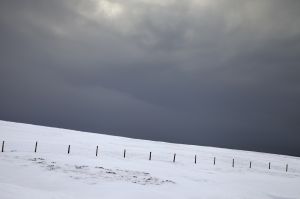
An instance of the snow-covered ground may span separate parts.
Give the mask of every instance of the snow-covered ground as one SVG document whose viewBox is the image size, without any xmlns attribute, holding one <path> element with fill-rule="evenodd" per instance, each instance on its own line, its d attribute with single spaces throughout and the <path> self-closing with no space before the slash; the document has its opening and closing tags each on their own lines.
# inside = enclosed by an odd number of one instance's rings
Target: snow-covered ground
<svg viewBox="0 0 300 199">
<path fill-rule="evenodd" d="M 4 152 L 0 154 L 0 199 L 54 199 L 61 198 L 65 199 L 102 198 L 158 199 L 163 198 L 181 199 L 185 198 L 200 199 L 300 199 L 300 158 L 295 157 L 244 151 L 168 143 L 133 139 L 54 128 L 0 121 L 0 141 L 5 140 Z M 34 153 L 36 140 L 38 143 L 37 152 Z M 98 156 L 95 155 L 97 144 L 99 148 Z M 71 145 L 70 154 L 67 154 L 68 145 Z M 126 150 L 126 159 L 122 156 L 125 148 Z M 176 160 L 173 164 L 173 156 L 176 152 Z M 197 154 L 197 164 L 193 161 Z M 232 168 L 232 158 L 236 159 Z M 153 158 L 149 160 L 150 150 Z M 288 170 L 286 173 L 286 164 L 288 164 Z M 271 161 L 271 169 L 268 168 Z M 216 161 L 214 166 L 214 156 Z M 252 164 L 250 169 L 250 160 Z"/>
</svg>

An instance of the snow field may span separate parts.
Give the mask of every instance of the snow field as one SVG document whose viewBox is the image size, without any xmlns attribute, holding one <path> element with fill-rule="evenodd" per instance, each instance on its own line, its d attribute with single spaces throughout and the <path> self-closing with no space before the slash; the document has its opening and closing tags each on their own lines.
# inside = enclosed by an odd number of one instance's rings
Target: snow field
<svg viewBox="0 0 300 199">
<path fill-rule="evenodd" d="M 134 139 L 45 127 L 0 121 L 0 140 L 5 140 L 4 152 L 0 154 L 0 198 L 6 199 L 25 198 L 119 198 L 164 198 L 168 197 L 177 198 L 223 198 L 238 199 L 245 198 L 300 199 L 300 158 L 296 157 L 245 151 L 158 142 Z M 38 141 L 37 153 L 34 153 L 35 141 Z M 99 147 L 98 158 L 95 154 L 97 144 Z M 234 158 L 236 167 L 232 168 L 232 158 Z M 176 153 L 176 162 L 172 163 L 174 153 Z M 289 163 L 289 171 L 285 171 L 285 165 Z M 71 145 L 71 152 L 67 154 L 68 145 Z M 126 149 L 126 158 L 123 158 L 123 149 Z M 152 158 L 149 162 L 149 151 L 152 151 Z M 194 163 L 194 155 L 197 155 L 197 164 Z M 213 164 L 213 157 L 216 157 L 216 165 Z M 249 168 L 249 161 L 252 161 L 252 169 Z M 268 169 L 268 162 L 271 162 L 271 170 Z"/>
</svg>

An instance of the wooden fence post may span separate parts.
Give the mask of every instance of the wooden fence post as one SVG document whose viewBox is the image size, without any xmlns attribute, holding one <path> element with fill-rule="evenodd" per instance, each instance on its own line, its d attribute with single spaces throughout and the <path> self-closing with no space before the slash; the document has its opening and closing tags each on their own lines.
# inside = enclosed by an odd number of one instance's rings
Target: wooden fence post
<svg viewBox="0 0 300 199">
<path fill-rule="evenodd" d="M 149 155 L 149 160 L 151 160 L 152 154 L 152 152 L 150 152 Z"/>
<path fill-rule="evenodd" d="M 35 149 L 34 151 L 36 154 L 37 150 L 37 146 L 38 142 L 36 141 L 35 145 Z"/>
<path fill-rule="evenodd" d="M 250 160 L 249 168 L 251 168 L 252 164 L 252 162 Z"/>
<path fill-rule="evenodd" d="M 125 158 L 126 156 L 126 149 L 124 149 L 123 157 Z"/>
<path fill-rule="evenodd" d="M 4 147 L 5 141 L 3 141 L 2 144 L 2 152 L 4 152 Z"/>
<path fill-rule="evenodd" d="M 234 167 L 235 161 L 233 157 L 232 164 L 233 169 Z"/>
<path fill-rule="evenodd" d="M 216 157 L 214 157 L 214 166 L 216 163 Z"/>
<path fill-rule="evenodd" d="M 288 172 L 288 164 L 286 164 L 286 172 Z"/>
<path fill-rule="evenodd" d="M 68 145 L 68 155 L 70 152 L 70 145 Z"/>
<path fill-rule="evenodd" d="M 174 163 L 176 158 L 176 153 L 174 153 L 173 160 Z"/>
<path fill-rule="evenodd" d="M 194 159 L 194 163 L 197 164 L 197 155 L 195 155 Z"/>
<path fill-rule="evenodd" d="M 96 147 L 96 158 L 98 155 L 98 144 Z"/>
<path fill-rule="evenodd" d="M 269 161 L 269 171 L 271 168 L 271 163 Z"/>
</svg>

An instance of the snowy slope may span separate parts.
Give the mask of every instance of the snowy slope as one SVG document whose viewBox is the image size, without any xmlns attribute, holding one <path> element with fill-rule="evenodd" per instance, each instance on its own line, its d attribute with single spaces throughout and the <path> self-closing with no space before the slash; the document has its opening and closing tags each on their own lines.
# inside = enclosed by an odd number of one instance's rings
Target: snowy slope
<svg viewBox="0 0 300 199">
<path fill-rule="evenodd" d="M 17 199 L 22 198 L 27 199 L 62 198 L 66 199 L 73 198 L 128 198 L 132 199 L 139 198 L 165 198 L 232 199 L 300 199 L 300 158 L 288 156 L 206 147 L 167 143 L 133 139 L 61 129 L 9 122 L 0 121 L 0 141 L 5 140 L 4 152 L 0 154 L 0 199 Z M 97 144 L 99 148 L 98 157 L 94 156 Z M 37 153 L 34 153 L 35 141 L 38 141 Z M 152 154 L 152 161 L 148 160 L 150 150 Z M 71 145 L 70 154 L 67 154 L 68 145 Z M 173 164 L 173 156 L 176 152 L 176 162 Z M 123 157 L 123 149 L 126 149 L 126 158 Z M 194 163 L 194 155 L 197 155 L 197 164 Z M 233 169 L 232 164 L 233 157 L 236 161 Z M 253 168 L 248 168 L 251 160 Z M 216 156 L 216 165 L 212 164 Z M 267 167 L 271 161 L 271 170 Z M 290 165 L 286 173 L 286 164 Z"/>
</svg>

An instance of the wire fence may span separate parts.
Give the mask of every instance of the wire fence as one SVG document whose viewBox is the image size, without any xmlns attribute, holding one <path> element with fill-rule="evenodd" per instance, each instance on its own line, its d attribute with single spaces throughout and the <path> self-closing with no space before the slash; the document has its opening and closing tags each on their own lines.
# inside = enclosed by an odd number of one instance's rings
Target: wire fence
<svg viewBox="0 0 300 199">
<path fill-rule="evenodd" d="M 280 172 L 291 173 L 298 173 L 298 167 L 294 168 L 286 162 L 282 162 L 282 160 L 277 160 L 273 158 L 274 162 L 263 160 L 260 158 L 257 160 L 254 158 L 250 160 L 249 157 L 230 157 L 228 154 L 223 156 L 213 156 L 213 154 L 196 154 L 185 154 L 181 151 L 177 152 L 168 152 L 164 153 L 156 151 L 156 153 L 149 151 L 138 149 L 131 148 L 129 151 L 125 148 L 121 151 L 117 152 L 116 150 L 106 150 L 99 145 L 86 147 L 78 146 L 79 145 L 72 146 L 69 144 L 64 145 L 60 144 L 50 143 L 42 143 L 42 144 L 37 141 L 33 142 L 13 142 L 2 141 L 1 152 L 23 152 L 64 154 L 69 155 L 74 154 L 84 156 L 88 155 L 100 158 L 106 156 L 117 158 L 130 159 L 132 158 L 137 159 L 141 159 L 151 161 L 160 161 L 174 163 L 179 163 L 199 165 L 208 165 L 216 167 L 218 165 L 222 167 L 230 168 L 249 169 L 260 169 Z"/>
</svg>

